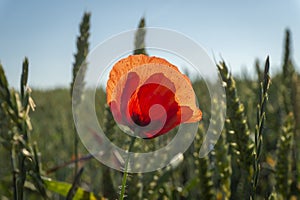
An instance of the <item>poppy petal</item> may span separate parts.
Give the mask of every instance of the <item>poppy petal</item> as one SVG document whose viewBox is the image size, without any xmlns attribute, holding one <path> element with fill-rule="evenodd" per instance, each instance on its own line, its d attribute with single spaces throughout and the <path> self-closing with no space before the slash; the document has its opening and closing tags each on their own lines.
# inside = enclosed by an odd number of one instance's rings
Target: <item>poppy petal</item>
<svg viewBox="0 0 300 200">
<path fill-rule="evenodd" d="M 128 107 L 128 103 L 131 96 L 133 94 L 139 83 L 139 79 L 138 75 L 134 72 L 130 72 L 122 77 L 121 81 L 125 83 L 123 84 L 118 84 L 115 91 L 112 94 L 113 99 L 110 104 L 109 104 L 114 117 L 117 122 L 124 125 L 128 126 L 129 121 L 128 120 L 129 116 Z"/>
<path fill-rule="evenodd" d="M 107 102 L 110 106 L 117 122 L 129 127 L 134 132 L 144 138 L 151 138 L 156 137 L 165 133 L 182 123 L 190 123 L 199 121 L 202 117 L 202 113 L 196 104 L 196 100 L 193 88 L 189 78 L 181 73 L 178 68 L 164 59 L 156 57 L 150 57 L 143 55 L 132 55 L 117 62 L 110 73 L 109 79 L 107 83 Z"/>
<path fill-rule="evenodd" d="M 116 101 L 112 101 L 109 106 L 110 106 L 110 108 L 112 112 L 112 114 L 114 118 L 117 123 L 122 123 L 122 117 L 119 107 L 119 105 Z"/>
<path fill-rule="evenodd" d="M 153 64 L 158 64 L 162 65 L 167 66 L 179 72 L 179 71 L 176 66 L 173 65 L 164 59 L 156 57 L 151 57 L 141 54 L 139 55 L 131 55 L 126 58 L 120 60 L 114 65 L 112 70 L 110 72 L 109 79 L 106 87 L 107 99 L 108 105 L 112 100 L 112 94 L 119 83 L 120 79 L 126 74 L 133 69 L 146 65 Z"/>
<path fill-rule="evenodd" d="M 123 90 L 121 98 L 120 107 L 121 112 L 123 112 L 126 114 L 124 115 L 122 120 L 128 122 L 126 123 L 130 123 L 130 121 L 128 121 L 129 115 L 128 107 L 128 103 L 132 95 L 135 91 L 138 86 L 139 82 L 139 78 L 137 74 L 134 72 L 129 72 L 127 76 L 126 82 L 124 87 Z"/>
</svg>

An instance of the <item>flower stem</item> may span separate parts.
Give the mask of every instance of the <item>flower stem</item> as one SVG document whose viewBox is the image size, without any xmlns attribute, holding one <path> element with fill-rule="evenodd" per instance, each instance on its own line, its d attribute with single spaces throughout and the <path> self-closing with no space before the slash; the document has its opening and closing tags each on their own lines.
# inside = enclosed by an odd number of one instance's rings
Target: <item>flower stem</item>
<svg viewBox="0 0 300 200">
<path fill-rule="evenodd" d="M 127 180 L 128 172 L 127 172 L 129 160 L 130 158 L 130 153 L 134 145 L 134 143 L 136 139 L 136 137 L 132 137 L 130 145 L 128 151 L 128 156 L 125 163 L 125 167 L 123 176 L 122 181 L 121 191 L 120 195 L 119 200 L 123 200 L 124 199 L 125 191 L 126 184 Z"/>
</svg>

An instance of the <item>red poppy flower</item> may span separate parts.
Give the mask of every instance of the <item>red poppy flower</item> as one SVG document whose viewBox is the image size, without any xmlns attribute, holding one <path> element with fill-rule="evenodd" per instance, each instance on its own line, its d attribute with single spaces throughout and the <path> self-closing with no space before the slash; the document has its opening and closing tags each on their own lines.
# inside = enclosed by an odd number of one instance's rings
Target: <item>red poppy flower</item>
<svg viewBox="0 0 300 200">
<path fill-rule="evenodd" d="M 132 55 L 122 59 L 115 64 L 111 70 L 106 90 L 107 94 L 107 102 L 117 123 L 128 127 L 138 136 L 145 138 L 153 138 L 166 133 L 175 127 L 182 123 L 191 123 L 199 121 L 202 117 L 202 113 L 196 104 L 194 92 L 189 78 L 181 73 L 178 68 L 164 59 L 156 57 L 151 57 L 144 55 Z"/>
</svg>

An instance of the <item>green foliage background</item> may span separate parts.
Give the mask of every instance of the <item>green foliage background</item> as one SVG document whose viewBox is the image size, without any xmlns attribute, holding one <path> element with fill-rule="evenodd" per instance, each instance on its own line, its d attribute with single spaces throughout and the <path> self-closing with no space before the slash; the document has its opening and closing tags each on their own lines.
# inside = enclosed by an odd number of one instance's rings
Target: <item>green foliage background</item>
<svg viewBox="0 0 300 200">
<path fill-rule="evenodd" d="M 262 91 L 260 85 L 266 82 L 266 72 L 258 60 L 255 65 L 258 78 L 249 78 L 246 73 L 243 77 L 233 77 L 223 61 L 216 65 L 224 82 L 227 98 L 227 114 L 225 127 L 213 151 L 206 158 L 199 158 L 198 153 L 209 121 L 211 101 L 204 81 L 200 79 L 192 80 L 196 95 L 200 97 L 198 102 L 205 118 L 200 122 L 198 133 L 194 142 L 186 153 L 179 156 L 177 165 L 173 164 L 155 172 L 130 175 L 127 184 L 126 193 L 129 199 L 300 199 L 300 113 L 300 76 L 292 59 L 291 44 L 291 34 L 287 29 L 283 54 L 282 71 L 272 76 L 270 88 Z M 29 113 L 27 120 L 31 119 L 32 129 L 20 129 L 16 134 L 23 137 L 30 130 L 31 137 L 24 148 L 34 155 L 38 155 L 39 160 L 33 159 L 35 163 L 39 163 L 39 170 L 25 169 L 24 199 L 39 199 L 43 196 L 47 199 L 99 199 L 103 198 L 112 199 L 118 198 L 118 193 L 121 182 L 122 174 L 103 165 L 91 157 L 80 142 L 74 145 L 74 125 L 71 107 L 70 88 L 61 88 L 50 90 L 34 90 L 28 94 L 34 99 L 36 106 L 35 111 Z M 16 125 L 12 122 L 7 113 L 5 94 L 0 99 L 1 110 L 0 115 L 1 140 L 0 151 L 1 160 L 0 165 L 0 199 L 10 199 L 14 196 L 12 178 L 11 148 L 10 144 L 14 142 L 14 138 L 7 137 L 13 130 Z M 106 105 L 105 92 L 101 88 L 96 92 L 98 118 L 108 137 L 118 145 L 126 149 L 130 139 L 127 135 L 121 134 L 114 122 L 109 109 Z M 81 60 L 81 56 L 86 55 L 89 21 L 85 16 L 81 25 L 85 28 L 78 38 L 78 52 L 74 58 Z M 176 130 L 167 135 L 150 141 L 139 140 L 134 146 L 138 149 L 144 147 L 147 151 L 164 144 L 176 134 Z M 142 53 L 146 54 L 144 40 L 146 36 L 145 25 L 145 19 L 141 19 L 136 37 L 136 47 L 135 54 Z M 43 184 L 46 189 L 46 195 L 39 189 L 35 179 L 31 179 L 36 174 L 44 180 Z M 27 77 L 23 77 L 27 72 L 23 72 L 21 83 L 21 96 L 24 96 Z M 74 180 L 78 170 L 74 170 L 76 162 L 78 168 L 85 167 L 79 181 Z M 4 79 L 5 73 L 1 71 L 1 94 L 7 93 Z M 256 146 L 254 138 L 260 134 L 259 141 L 260 147 Z M 74 194 L 70 194 L 70 189 L 78 185 Z M 257 185 L 253 184 L 255 175 L 258 177 Z M 266 103 L 262 106 L 261 97 L 265 97 Z M 80 55 L 80 48 L 85 46 L 84 53 Z M 257 110 L 262 110 L 261 115 L 257 116 Z M 9 89 L 13 95 L 19 92 Z M 260 123 L 263 117 L 265 122 Z M 28 65 L 28 60 L 23 62 Z"/>
</svg>

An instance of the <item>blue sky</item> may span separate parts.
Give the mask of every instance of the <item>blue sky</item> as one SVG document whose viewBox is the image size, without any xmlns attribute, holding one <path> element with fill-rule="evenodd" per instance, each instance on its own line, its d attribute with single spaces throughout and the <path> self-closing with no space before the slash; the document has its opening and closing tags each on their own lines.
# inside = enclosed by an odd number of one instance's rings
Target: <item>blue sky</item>
<svg viewBox="0 0 300 200">
<path fill-rule="evenodd" d="M 11 86 L 18 87 L 22 61 L 26 55 L 30 63 L 30 79 L 29 83 L 32 87 L 39 88 L 68 87 L 71 79 L 72 64 L 74 60 L 73 55 L 76 50 L 75 42 L 79 31 L 78 26 L 85 11 L 91 12 L 91 25 L 90 50 L 111 36 L 136 27 L 141 17 L 145 15 L 147 25 L 151 27 L 159 27 L 171 29 L 187 35 L 205 48 L 211 57 L 215 56 L 218 61 L 222 56 L 228 63 L 233 73 L 240 74 L 242 68 L 247 68 L 248 72 L 253 72 L 253 65 L 255 58 L 263 59 L 270 54 L 273 73 L 278 70 L 281 63 L 284 31 L 288 26 L 292 32 L 294 60 L 299 67 L 300 63 L 300 0 L 276 1 L 278 0 L 244 1 L 232 0 L 228 1 L 166 0 L 162 1 L 156 0 L 108 1 L 39 1 L 35 0 L 21 1 L 0 0 L 0 61 L 4 67 Z"/>
</svg>

